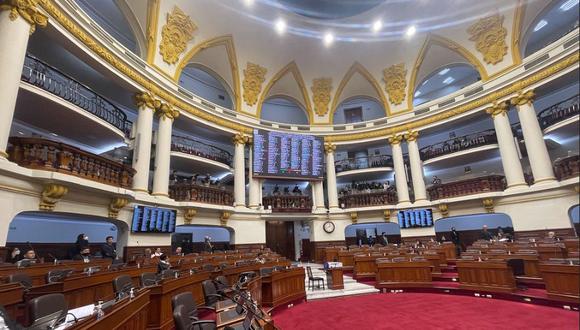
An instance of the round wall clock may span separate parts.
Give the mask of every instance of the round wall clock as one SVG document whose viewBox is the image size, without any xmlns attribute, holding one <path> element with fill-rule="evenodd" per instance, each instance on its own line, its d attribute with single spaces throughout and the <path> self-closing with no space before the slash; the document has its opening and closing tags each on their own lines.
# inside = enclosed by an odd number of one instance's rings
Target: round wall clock
<svg viewBox="0 0 580 330">
<path fill-rule="evenodd" d="M 335 229 L 335 225 L 334 223 L 330 221 L 326 221 L 323 225 L 323 228 L 326 233 L 332 233 Z"/>
</svg>

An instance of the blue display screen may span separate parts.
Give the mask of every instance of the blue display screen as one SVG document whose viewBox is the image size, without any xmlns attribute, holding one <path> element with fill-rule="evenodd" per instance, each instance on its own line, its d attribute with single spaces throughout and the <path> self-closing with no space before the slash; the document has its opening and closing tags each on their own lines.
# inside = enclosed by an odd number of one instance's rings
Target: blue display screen
<svg viewBox="0 0 580 330">
<path fill-rule="evenodd" d="M 413 209 L 411 210 L 407 210 L 399 211 L 397 216 L 400 228 L 409 228 L 426 227 L 430 227 L 434 225 L 433 218 L 432 209 Z"/>
<path fill-rule="evenodd" d="M 138 205 L 134 207 L 134 212 L 132 222 L 132 232 L 166 233 L 171 233 L 175 231 L 176 215 L 176 210 Z"/>
</svg>

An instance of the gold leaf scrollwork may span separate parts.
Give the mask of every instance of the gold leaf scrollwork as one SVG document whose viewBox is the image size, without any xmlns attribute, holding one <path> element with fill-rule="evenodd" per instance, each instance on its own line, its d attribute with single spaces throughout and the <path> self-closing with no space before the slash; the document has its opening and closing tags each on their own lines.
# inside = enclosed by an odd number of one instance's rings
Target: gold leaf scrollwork
<svg viewBox="0 0 580 330">
<path fill-rule="evenodd" d="M 483 54 L 484 62 L 494 65 L 502 61 L 507 52 L 508 47 L 506 41 L 507 29 L 503 27 L 504 16 L 497 14 L 481 19 L 469 27 L 467 31 L 471 36 L 468 40 L 475 41 L 477 50 Z"/>
<path fill-rule="evenodd" d="M 332 82 L 332 78 L 318 78 L 313 80 L 313 84 L 311 89 L 313 96 L 315 111 L 319 116 L 323 116 L 327 114 L 329 110 L 329 105 L 331 98 Z"/>
<path fill-rule="evenodd" d="M 395 105 L 401 104 L 406 97 L 406 93 L 405 93 L 407 85 L 406 79 L 407 71 L 403 62 L 399 64 L 393 65 L 383 70 L 383 79 L 386 85 L 386 92 L 388 93 L 390 102 Z"/>
<path fill-rule="evenodd" d="M 243 71 L 244 75 L 244 79 L 242 84 L 244 89 L 243 96 L 245 101 L 247 105 L 252 106 L 257 102 L 260 93 L 262 89 L 262 84 L 264 83 L 267 70 L 266 68 L 256 64 L 248 62 L 246 67 Z"/>
<path fill-rule="evenodd" d="M 167 103 L 161 103 L 160 107 L 157 110 L 156 114 L 162 119 L 166 118 L 172 120 L 176 119 L 179 115 L 178 111 L 174 109 L 172 105 Z"/>
<path fill-rule="evenodd" d="M 490 115 L 494 118 L 499 115 L 504 115 L 508 112 L 509 108 L 508 103 L 505 101 L 501 102 L 494 102 L 492 106 L 486 109 L 486 113 Z"/>
<path fill-rule="evenodd" d="M 533 90 L 529 90 L 525 92 L 519 92 L 517 96 L 513 97 L 510 99 L 510 103 L 515 106 L 517 106 L 517 109 L 519 109 L 519 105 L 520 106 L 528 104 L 532 104 L 533 101 L 535 97 L 535 94 Z"/>
<path fill-rule="evenodd" d="M 404 138 L 409 142 L 416 141 L 418 137 L 419 133 L 416 131 L 408 131 L 408 132 L 404 134 Z"/>
<path fill-rule="evenodd" d="M 20 17 L 30 24 L 30 35 L 35 31 L 37 25 L 41 27 L 46 27 L 48 22 L 47 16 L 42 13 L 38 11 L 38 0 L 5 0 L 0 2 L 0 11 L 6 10 L 10 10 L 9 18 L 13 21 Z"/>
<path fill-rule="evenodd" d="M 387 138 L 389 143 L 389 144 L 394 145 L 398 145 L 402 142 L 403 138 L 403 135 L 392 135 Z"/>
<path fill-rule="evenodd" d="M 235 135 L 234 135 L 232 139 L 232 140 L 235 146 L 239 144 L 244 145 L 248 143 L 249 141 L 249 137 L 246 135 L 239 133 Z"/>
<path fill-rule="evenodd" d="M 178 61 L 179 57 L 187 48 L 187 43 L 193 39 L 193 34 L 197 28 L 189 16 L 186 15 L 182 10 L 177 7 L 174 7 L 172 12 L 167 14 L 167 21 L 162 30 L 162 38 L 160 46 L 160 53 L 162 56 L 164 61 L 169 64 L 174 64 Z"/>
<path fill-rule="evenodd" d="M 325 143 L 324 146 L 325 153 L 328 154 L 333 153 L 336 149 L 336 145 L 334 144 L 329 143 Z"/>
<path fill-rule="evenodd" d="M 129 201 L 127 198 L 121 197 L 113 197 L 109 205 L 109 218 L 117 219 L 115 218 L 117 218 L 120 211 L 122 209 L 127 205 L 128 205 Z"/>
<path fill-rule="evenodd" d="M 145 109 L 156 110 L 160 108 L 161 106 L 161 101 L 155 98 L 155 97 L 152 93 L 146 92 L 139 92 L 134 95 L 134 101 L 137 107 L 141 109 Z"/>
<path fill-rule="evenodd" d="M 191 224 L 193 220 L 197 213 L 197 210 L 193 208 L 188 208 L 184 210 L 184 224 Z"/>
<path fill-rule="evenodd" d="M 352 212 L 350 213 L 351 221 L 354 225 L 355 224 L 358 222 L 358 213 L 356 212 Z"/>
<path fill-rule="evenodd" d="M 486 198 L 482 200 L 482 202 L 483 206 L 487 213 L 494 213 L 494 200 L 491 198 Z"/>
<path fill-rule="evenodd" d="M 231 216 L 231 212 L 225 211 L 223 211 L 220 217 L 220 225 L 223 226 L 227 226 L 227 223 L 229 219 Z"/>
<path fill-rule="evenodd" d="M 56 205 L 61 198 L 68 193 L 68 187 L 58 184 L 49 184 L 45 185 L 41 194 L 41 199 L 39 205 L 39 209 L 43 211 L 53 211 Z"/>
<path fill-rule="evenodd" d="M 385 222 L 390 222 L 391 212 L 392 214 L 391 210 L 387 209 L 388 210 L 384 210 L 383 215 Z"/>
<path fill-rule="evenodd" d="M 442 217 L 448 217 L 449 215 L 449 211 L 448 204 L 439 204 L 438 207 L 440 214 L 441 212 Z"/>
</svg>

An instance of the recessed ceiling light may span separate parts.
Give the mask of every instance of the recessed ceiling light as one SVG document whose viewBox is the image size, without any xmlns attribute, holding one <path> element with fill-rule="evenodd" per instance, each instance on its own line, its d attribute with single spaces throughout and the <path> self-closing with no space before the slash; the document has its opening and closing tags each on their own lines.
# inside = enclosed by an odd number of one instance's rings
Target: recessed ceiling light
<svg viewBox="0 0 580 330">
<path fill-rule="evenodd" d="M 421 91 L 416 91 L 414 95 L 416 97 L 420 96 L 421 95 Z"/>
<path fill-rule="evenodd" d="M 448 77 L 444 80 L 443 81 L 444 84 L 449 84 L 455 81 L 456 80 L 452 77 Z"/>
<path fill-rule="evenodd" d="M 567 11 L 574 7 L 575 6 L 579 4 L 579 0 L 569 0 L 565 2 L 559 8 L 563 11 Z"/>
<path fill-rule="evenodd" d="M 416 26 L 413 25 L 411 26 L 406 30 L 405 35 L 408 37 L 413 37 L 411 36 L 415 35 L 416 31 Z"/>
<path fill-rule="evenodd" d="M 21 131 L 18 131 L 18 134 L 23 135 L 25 134 Z"/>
<path fill-rule="evenodd" d="M 287 26 L 285 21 L 281 18 L 277 20 L 275 24 L 275 29 L 279 34 L 283 34 L 286 30 Z"/>
<path fill-rule="evenodd" d="M 254 4 L 254 0 L 243 0 L 244 5 L 246 5 L 248 7 L 252 6 Z"/>
<path fill-rule="evenodd" d="M 445 68 L 438 73 L 439 75 L 443 75 L 447 74 L 450 70 L 449 68 Z"/>
<path fill-rule="evenodd" d="M 51 132 L 50 135 L 57 137 L 58 137 L 58 134 Z"/>
<path fill-rule="evenodd" d="M 542 19 L 543 20 L 540 20 L 534 28 L 534 32 L 536 32 L 540 30 L 548 24 L 548 22 L 547 21 Z"/>
<path fill-rule="evenodd" d="M 376 20 L 372 25 L 371 30 L 376 33 L 377 32 L 379 32 L 382 28 L 383 24 L 381 20 Z"/>
<path fill-rule="evenodd" d="M 333 43 L 334 39 L 334 35 L 331 33 L 329 32 L 324 35 L 323 40 L 325 46 L 329 46 Z"/>
<path fill-rule="evenodd" d="M 428 83 L 429 79 L 426 80 L 420 85 L 423 86 Z"/>
</svg>

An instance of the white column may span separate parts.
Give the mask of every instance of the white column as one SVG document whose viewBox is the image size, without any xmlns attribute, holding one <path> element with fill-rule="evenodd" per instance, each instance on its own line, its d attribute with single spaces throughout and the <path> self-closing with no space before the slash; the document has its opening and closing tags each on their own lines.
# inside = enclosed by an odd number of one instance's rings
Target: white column
<svg viewBox="0 0 580 330">
<path fill-rule="evenodd" d="M 245 145 L 248 141 L 248 137 L 242 134 L 238 134 L 234 136 L 233 141 L 235 149 L 234 150 L 234 193 L 235 207 L 242 208 L 246 207 L 245 196 Z"/>
<path fill-rule="evenodd" d="M 153 191 L 152 195 L 158 196 L 169 197 L 168 192 L 170 169 L 170 158 L 172 134 L 172 126 L 174 119 L 179 116 L 179 112 L 175 110 L 168 104 L 163 103 L 157 112 L 159 119 L 157 142 L 155 150 L 155 166 L 153 186 Z"/>
<path fill-rule="evenodd" d="M 257 209 L 261 203 L 260 200 L 260 186 L 259 179 L 254 178 L 252 169 L 253 165 L 253 151 L 250 147 L 249 156 L 249 162 L 250 166 L 249 175 L 249 203 L 248 207 L 250 208 Z"/>
<path fill-rule="evenodd" d="M 412 131 L 405 134 L 405 138 L 407 141 L 409 156 L 412 179 L 415 199 L 415 202 L 422 201 L 426 201 L 427 197 L 422 163 L 420 156 L 417 140 L 418 136 L 418 132 Z"/>
<path fill-rule="evenodd" d="M 329 209 L 336 209 L 339 207 L 338 202 L 338 194 L 337 190 L 336 177 L 334 155 L 334 151 L 336 150 L 336 146 L 328 143 L 324 145 L 326 156 L 326 167 L 327 183 L 328 195 Z"/>
<path fill-rule="evenodd" d="M 313 184 L 313 192 L 316 209 L 325 209 L 324 195 L 323 182 L 321 181 L 314 181 Z"/>
<path fill-rule="evenodd" d="M 508 189 L 510 188 L 527 186 L 524 177 L 513 135 L 512 130 L 507 113 L 509 109 L 507 102 L 503 102 L 495 104 L 485 111 L 492 116 L 500 151 L 500 154 Z"/>
<path fill-rule="evenodd" d="M 133 167 L 136 172 L 133 178 L 133 190 L 148 193 L 149 175 L 151 153 L 151 149 L 153 117 L 154 111 L 160 107 L 160 101 L 155 99 L 151 93 L 137 93 L 134 98 L 139 110 L 137 122 L 137 128 L 134 141 L 133 162 Z"/>
<path fill-rule="evenodd" d="M 396 135 L 388 138 L 389 143 L 391 144 L 393 161 L 394 162 L 395 178 L 398 200 L 398 204 L 409 204 L 410 202 L 407 183 L 403 156 L 402 152 L 401 143 L 403 136 L 401 135 Z"/>
<path fill-rule="evenodd" d="M 8 155 L 6 151 L 20 84 L 20 78 L 22 73 L 29 37 L 37 25 L 44 27 L 47 23 L 47 18 L 43 14 L 39 13 L 35 7 L 27 7 L 29 4 L 25 1 L 21 3 L 14 1 L 3 2 L 0 8 L 0 71 L 1 75 L 0 100 L 0 159 L 6 159 Z"/>
<path fill-rule="evenodd" d="M 552 182 L 556 180 L 553 170 L 552 163 L 545 143 L 543 137 L 543 133 L 540 127 L 534 107 L 533 100 L 535 96 L 534 92 L 530 90 L 511 99 L 511 104 L 515 106 L 518 112 L 528 156 L 534 179 L 534 183 L 547 182 Z"/>
</svg>

